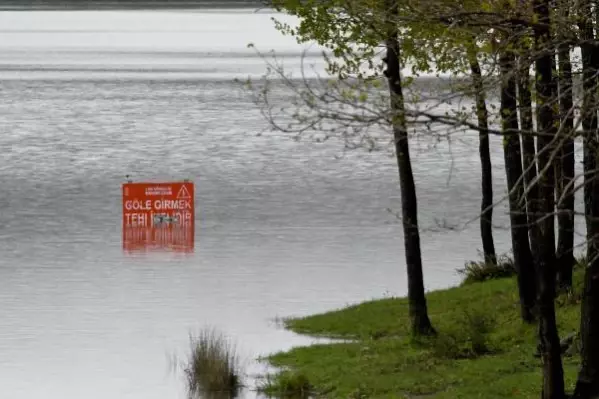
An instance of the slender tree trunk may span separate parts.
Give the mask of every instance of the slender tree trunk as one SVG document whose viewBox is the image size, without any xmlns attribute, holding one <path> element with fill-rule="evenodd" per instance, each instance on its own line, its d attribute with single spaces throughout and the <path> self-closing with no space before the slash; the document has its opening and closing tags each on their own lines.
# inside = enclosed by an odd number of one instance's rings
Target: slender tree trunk
<svg viewBox="0 0 599 399">
<path fill-rule="evenodd" d="M 550 0 L 535 0 L 533 4 L 538 17 L 539 25 L 534 30 L 535 54 L 539 54 L 535 62 L 537 76 L 536 83 L 536 90 L 538 101 L 538 133 L 539 199 L 540 218 L 536 224 L 540 231 L 540 248 L 535 252 L 538 254 L 537 265 L 539 276 L 538 281 L 539 337 L 543 367 L 543 399 L 561 399 L 565 398 L 563 369 L 560 344 L 555 313 L 555 287 L 556 283 L 555 262 L 555 224 L 554 219 L 555 199 L 555 182 L 554 165 L 551 158 L 556 149 L 553 142 L 556 131 L 556 120 L 553 107 L 557 100 L 557 91 L 553 74 L 554 56 L 551 45 L 550 16 Z"/>
<path fill-rule="evenodd" d="M 595 75 L 597 73 L 594 64 L 597 57 L 595 54 L 596 49 L 590 41 L 594 39 L 592 27 L 592 22 L 580 23 L 581 36 L 584 42 L 581 46 L 581 50 L 583 70 L 583 102 L 581 116 L 581 123 L 583 131 L 583 158 L 585 181 L 583 193 L 584 193 L 584 207 L 587 230 L 587 241 L 591 240 L 593 236 L 592 221 L 592 215 L 593 193 L 596 163 L 595 152 L 597 148 L 597 140 L 596 133 L 598 125 L 597 116 L 597 110 L 594 108 L 597 100 L 596 90 L 598 81 Z"/>
<path fill-rule="evenodd" d="M 481 184 L 482 188 L 481 217 L 480 226 L 484 257 L 485 262 L 495 264 L 496 262 L 496 255 L 492 230 L 493 200 L 492 168 L 489 144 L 488 121 L 488 113 L 486 105 L 486 99 L 481 70 L 476 54 L 473 50 L 469 50 L 469 61 L 476 104 L 479 132 L 479 152 L 481 163 Z"/>
<path fill-rule="evenodd" d="M 584 138 L 584 167 L 585 179 L 584 192 L 585 212 L 587 228 L 587 256 L 589 260 L 589 265 L 585 272 L 581 317 L 580 335 L 582 343 L 581 358 L 581 365 L 573 398 L 578 399 L 590 399 L 599 397 L 599 182 L 597 182 L 597 153 L 599 149 L 597 137 L 597 86 L 598 80 L 596 75 L 599 70 L 599 49 L 591 42 L 594 38 L 593 27 L 591 20 L 586 18 L 579 26 L 583 43 L 581 47 L 583 71 L 583 90 L 582 123 Z M 589 15 L 592 9 L 586 1 L 581 8 L 581 15 Z"/>
<path fill-rule="evenodd" d="M 593 248 L 588 250 L 595 255 L 590 261 L 584 276 L 583 299 L 581 309 L 581 327 L 580 336 L 582 345 L 581 356 L 581 367 L 579 372 L 574 394 L 572 399 L 594 399 L 599 398 L 599 281 L 599 261 L 597 256 L 599 253 L 599 241 L 596 235 L 593 240 L 587 244 Z M 594 196 L 594 203 L 599 202 L 599 196 Z M 593 208 L 597 208 L 596 204 Z M 593 229 L 597 229 L 596 225 Z"/>
<path fill-rule="evenodd" d="M 500 64 L 502 77 L 500 113 L 502 117 L 502 129 L 504 136 L 504 154 L 509 200 L 511 230 L 512 248 L 514 255 L 514 262 L 518 273 L 517 277 L 521 309 L 521 317 L 526 322 L 534 322 L 535 294 L 535 277 L 534 266 L 529 244 L 527 216 L 524 201 L 521 201 L 524 191 L 524 185 L 518 181 L 522 175 L 522 162 L 518 129 L 516 94 L 516 80 L 513 73 L 515 69 L 515 56 L 510 50 L 504 50 L 500 56 Z"/>
<path fill-rule="evenodd" d="M 573 252 L 574 244 L 574 205 L 575 201 L 574 192 L 571 185 L 575 171 L 574 138 L 573 94 L 572 73 L 572 67 L 570 59 L 570 48 L 568 44 L 560 44 L 558 52 L 559 68 L 559 88 L 561 131 L 560 161 L 556 168 L 557 176 L 558 200 L 557 204 L 558 216 L 558 242 L 556 254 L 558 285 L 560 289 L 569 290 L 572 286 L 572 274 L 575 261 Z"/>
<path fill-rule="evenodd" d="M 396 156 L 398 165 L 402 207 L 402 214 L 408 282 L 409 313 L 411 320 L 412 333 L 416 335 L 434 335 L 436 332 L 431 323 L 428 314 L 424 286 L 420 242 L 417 214 L 417 200 L 415 184 L 411 165 L 403 95 L 400 71 L 400 49 L 396 24 L 398 12 L 397 0 L 389 0 L 388 7 L 390 17 L 387 23 L 386 58 L 387 68 L 386 72 L 390 93 L 390 106 L 394 116 L 393 129 Z"/>
<path fill-rule="evenodd" d="M 524 55 L 529 53 L 530 49 L 522 44 L 519 49 L 522 55 L 520 56 L 518 70 L 518 98 L 520 113 L 521 141 L 524 175 L 524 179 L 526 190 L 526 203 L 527 217 L 530 240 L 530 248 L 534 260 L 537 256 L 534 249 L 538 247 L 538 238 L 537 229 L 533 228 L 537 215 L 538 201 L 538 189 L 537 185 L 533 183 L 537 177 L 537 169 L 536 150 L 533 119 L 531 85 L 529 68 L 530 64 Z"/>
</svg>

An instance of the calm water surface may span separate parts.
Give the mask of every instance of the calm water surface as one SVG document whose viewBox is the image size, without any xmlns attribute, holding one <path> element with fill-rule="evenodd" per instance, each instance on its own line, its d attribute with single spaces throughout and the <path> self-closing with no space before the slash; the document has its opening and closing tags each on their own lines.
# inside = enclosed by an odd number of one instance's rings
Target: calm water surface
<svg viewBox="0 0 599 399">
<path fill-rule="evenodd" d="M 406 287 L 400 224 L 386 209 L 400 210 L 394 159 L 382 153 L 351 152 L 340 158 L 341 142 L 297 143 L 282 135 L 256 136 L 267 126 L 251 100 L 230 81 L 235 77 L 260 76 L 265 62 L 245 47 L 251 40 L 264 50 L 275 49 L 291 69 L 299 67 L 302 48 L 273 31 L 270 14 L 247 11 L 177 12 L 0 12 L 0 255 L 0 383 L 3 397 L 14 399 L 49 398 L 103 398 L 162 399 L 183 397 L 182 375 L 171 372 L 171 356 L 185 356 L 190 332 L 210 324 L 223 330 L 237 342 L 252 374 L 262 370 L 251 358 L 313 341 L 278 328 L 272 320 L 279 316 L 304 315 L 387 295 L 403 295 Z M 474 217 L 479 205 L 479 169 L 476 140 L 464 140 L 429 148 L 430 141 L 422 139 L 412 142 L 421 214 L 425 276 L 428 290 L 457 283 L 456 269 L 477 256 L 479 245 L 477 222 L 458 232 L 435 228 L 437 220 L 453 225 Z M 125 255 L 121 249 L 120 185 L 127 173 L 139 180 L 192 178 L 197 184 L 196 252 L 192 254 Z M 501 151 L 494 151 L 497 196 L 505 192 Z M 508 249 L 508 234 L 498 227 L 495 240 L 500 252 Z M 496 211 L 498 225 L 506 225 L 505 209 Z"/>
</svg>

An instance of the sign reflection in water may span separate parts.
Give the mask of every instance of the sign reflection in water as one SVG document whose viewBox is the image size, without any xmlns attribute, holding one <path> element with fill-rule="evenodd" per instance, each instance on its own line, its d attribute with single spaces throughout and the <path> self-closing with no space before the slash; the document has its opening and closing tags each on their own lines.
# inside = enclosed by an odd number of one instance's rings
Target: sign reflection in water
<svg viewBox="0 0 599 399">
<path fill-rule="evenodd" d="M 150 227 L 126 227 L 123 231 L 123 249 L 128 252 L 134 252 L 157 251 L 163 250 L 181 252 L 194 252 L 194 226 L 179 226 L 171 224 L 167 225 Z"/>
</svg>

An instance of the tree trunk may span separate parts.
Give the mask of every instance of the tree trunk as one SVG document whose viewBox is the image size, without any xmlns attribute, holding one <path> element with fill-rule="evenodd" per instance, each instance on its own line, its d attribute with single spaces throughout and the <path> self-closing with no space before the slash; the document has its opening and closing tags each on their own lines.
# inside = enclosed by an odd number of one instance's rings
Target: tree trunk
<svg viewBox="0 0 599 399">
<path fill-rule="evenodd" d="M 593 26 L 593 22 L 587 19 L 579 24 L 582 42 L 581 49 L 583 76 L 583 101 L 581 113 L 581 123 L 583 131 L 583 160 L 585 177 L 584 192 L 584 207 L 587 230 L 587 241 L 590 242 L 594 236 L 592 215 L 594 180 L 596 165 L 596 159 L 595 154 L 597 147 L 597 139 L 596 132 L 598 127 L 597 112 L 596 106 L 597 98 L 596 90 L 599 82 L 596 75 L 599 67 L 598 64 L 599 58 L 597 54 L 597 48 L 591 43 L 594 39 Z M 586 3 L 581 5 L 581 15 L 587 15 L 591 12 L 590 4 Z"/>
<path fill-rule="evenodd" d="M 539 236 L 536 233 L 537 229 L 533 227 L 537 217 L 538 199 L 538 189 L 537 185 L 533 183 L 537 177 L 537 169 L 536 150 L 533 119 L 531 86 L 530 77 L 530 62 L 522 55 L 519 60 L 518 73 L 518 98 L 520 114 L 521 142 L 522 150 L 524 181 L 526 189 L 526 203 L 527 217 L 530 240 L 530 249 L 534 260 L 537 256 L 534 249 L 538 247 Z M 519 49 L 522 54 L 526 54 L 531 50 L 522 44 Z"/>
<path fill-rule="evenodd" d="M 518 130 L 516 94 L 516 81 L 513 73 L 515 66 L 515 58 L 512 52 L 506 50 L 501 53 L 499 62 L 502 76 L 500 113 L 502 118 L 502 129 L 504 137 L 504 154 L 509 200 L 512 247 L 517 276 L 522 318 L 525 322 L 531 322 L 535 319 L 534 314 L 536 290 L 535 285 L 535 274 L 533 261 L 530 249 L 527 224 L 527 216 L 524 201 L 521 201 L 524 191 L 523 183 L 517 181 L 522 177 L 522 162 Z"/>
<path fill-rule="evenodd" d="M 599 253 L 599 241 L 596 237 L 589 245 L 594 248 L 588 252 L 594 252 L 595 256 L 590 262 L 585 274 L 583 293 L 583 300 L 581 310 L 581 332 L 580 337 L 582 345 L 581 356 L 581 367 L 578 376 L 573 399 L 594 399 L 599 398 L 599 261 L 597 257 Z M 595 197 L 593 202 L 599 202 L 599 197 Z"/>
<path fill-rule="evenodd" d="M 554 55 L 551 44 L 550 19 L 550 0 L 535 0 L 534 5 L 538 18 L 539 24 L 534 31 L 535 54 L 540 54 L 535 61 L 537 78 L 536 85 L 538 116 L 538 129 L 539 209 L 541 218 L 537 221 L 540 237 L 537 264 L 539 276 L 538 281 L 539 337 L 543 367 L 543 399 L 563 399 L 565 395 L 563 370 L 560 345 L 555 312 L 555 287 L 556 283 L 555 264 L 555 224 L 554 219 L 555 199 L 555 181 L 554 164 L 551 158 L 556 149 L 553 141 L 556 131 L 556 120 L 553 108 L 557 101 L 557 91 L 553 75 Z"/>
<path fill-rule="evenodd" d="M 558 218 L 558 243 L 556 253 L 558 287 L 562 290 L 570 290 L 572 286 L 572 274 L 575 261 L 573 252 L 574 248 L 574 209 L 575 197 L 571 184 L 574 178 L 575 167 L 574 140 L 573 88 L 572 79 L 572 67 L 570 59 L 570 48 L 568 44 L 560 44 L 558 53 L 559 65 L 559 88 L 561 131 L 560 161 L 556 168 L 557 176 L 558 200 L 557 204 Z"/>
<path fill-rule="evenodd" d="M 413 335 L 434 335 L 436 332 L 429 320 L 424 286 L 420 242 L 417 214 L 417 200 L 415 184 L 412 170 L 409 149 L 407 127 L 405 117 L 405 111 L 400 72 L 400 49 L 396 24 L 398 12 L 398 7 L 395 0 L 390 0 L 388 9 L 390 18 L 387 22 L 386 58 L 387 68 L 386 73 L 390 92 L 390 106 L 393 113 L 393 130 L 395 145 L 395 149 L 399 172 L 402 209 L 402 216 L 408 283 L 408 297 L 412 331 Z"/>
<path fill-rule="evenodd" d="M 578 399 L 589 399 L 599 397 L 599 183 L 595 181 L 597 177 L 597 152 L 599 148 L 597 138 L 597 78 L 596 74 L 599 69 L 599 49 L 591 42 L 594 38 L 592 21 L 585 19 L 579 26 L 584 43 L 581 47 L 583 74 L 583 91 L 582 122 L 584 138 L 584 165 L 585 181 L 584 188 L 585 212 L 587 228 L 587 255 L 589 262 L 585 275 L 581 313 L 580 337 L 582 342 L 581 359 L 581 365 L 573 398 Z M 581 6 L 581 15 L 589 15 L 591 9 L 590 4 L 586 3 Z"/>
<path fill-rule="evenodd" d="M 481 184 L 482 188 L 481 217 L 480 226 L 484 258 L 485 262 L 495 264 L 496 262 L 496 254 L 494 244 L 492 227 L 493 201 L 492 167 L 489 144 L 488 121 L 488 113 L 486 105 L 486 99 L 481 70 L 477 57 L 477 54 L 473 51 L 469 51 L 469 60 L 475 97 L 479 131 L 479 152 L 481 163 Z"/>
</svg>

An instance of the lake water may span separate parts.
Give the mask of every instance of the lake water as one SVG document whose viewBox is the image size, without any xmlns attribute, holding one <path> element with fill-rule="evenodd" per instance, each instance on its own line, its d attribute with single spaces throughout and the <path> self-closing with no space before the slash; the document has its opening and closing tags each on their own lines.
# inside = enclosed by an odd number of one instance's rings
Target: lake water
<svg viewBox="0 0 599 399">
<path fill-rule="evenodd" d="M 49 398 L 71 399 L 86 398 L 176 399 L 184 397 L 183 378 L 171 370 L 172 355 L 186 356 L 189 333 L 206 325 L 217 326 L 234 340 L 249 363 L 248 374 L 263 371 L 251 358 L 314 341 L 280 329 L 274 318 L 318 312 L 373 298 L 406 294 L 406 281 L 401 226 L 387 208 L 400 211 L 397 173 L 393 157 L 381 152 L 352 151 L 343 155 L 342 144 L 334 140 L 325 143 L 295 142 L 283 134 L 256 135 L 268 127 L 250 98 L 231 81 L 234 77 L 261 76 L 265 62 L 245 46 L 252 41 L 262 50 L 276 49 L 291 70 L 300 68 L 302 48 L 273 30 L 271 14 L 240 10 L 212 11 L 0 12 L 0 280 L 0 383 L 3 397 L 14 399 Z M 475 217 L 479 206 L 479 165 L 476 140 L 455 138 L 450 144 L 420 138 L 412 143 L 422 228 L 424 268 L 427 290 L 458 283 L 456 271 L 467 260 L 477 258 L 480 246 L 477 221 L 457 232 L 437 227 L 438 220 L 451 226 Z M 192 179 L 196 184 L 196 251 L 189 254 L 157 253 L 133 255 L 122 252 L 120 187 L 127 173 L 135 180 Z M 497 199 L 505 192 L 501 147 L 494 138 L 493 158 Z M 504 207 L 497 210 L 496 246 L 501 253 L 510 248 Z"/>
</svg>

